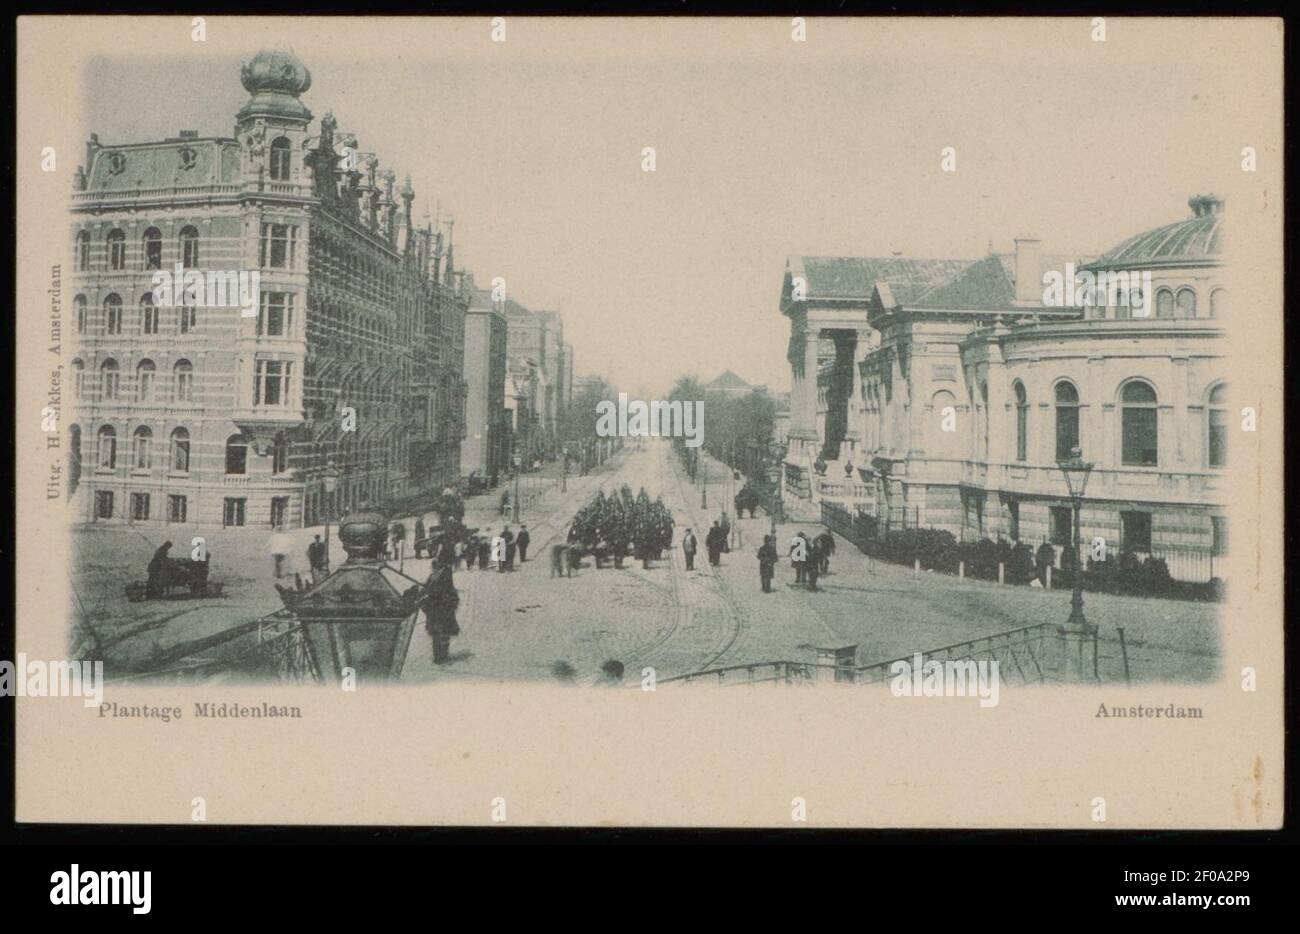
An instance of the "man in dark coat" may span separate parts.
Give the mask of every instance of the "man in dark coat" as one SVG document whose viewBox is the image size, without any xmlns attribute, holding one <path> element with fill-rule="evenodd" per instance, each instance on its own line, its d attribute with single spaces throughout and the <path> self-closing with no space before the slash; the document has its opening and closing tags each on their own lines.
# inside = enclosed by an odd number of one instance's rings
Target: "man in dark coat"
<svg viewBox="0 0 1300 934">
<path fill-rule="evenodd" d="M 760 579 L 763 592 L 768 593 L 772 592 L 771 585 L 775 564 L 779 560 L 773 536 L 769 534 L 764 537 L 764 543 L 757 552 L 760 566 Z"/>
<path fill-rule="evenodd" d="M 328 574 L 328 568 L 327 549 L 320 535 L 316 535 L 313 542 L 308 546 L 307 553 L 308 563 L 313 583 L 317 583 Z"/>
<path fill-rule="evenodd" d="M 816 539 L 820 558 L 820 575 L 824 576 L 829 573 L 829 560 L 835 549 L 835 543 L 834 534 L 828 530 L 821 533 Z"/>
<path fill-rule="evenodd" d="M 161 592 L 165 578 L 165 569 L 169 560 L 169 552 L 172 545 L 172 541 L 166 541 L 155 551 L 147 567 L 147 592 L 154 595 Z"/>
<path fill-rule="evenodd" d="M 432 640 L 434 665 L 441 665 L 449 661 L 449 640 L 460 632 L 455 616 L 459 603 L 459 597 L 453 583 L 450 556 L 441 550 L 435 555 L 433 567 L 425 586 L 425 593 L 421 603 L 426 615 L 425 627 Z"/>
<path fill-rule="evenodd" d="M 719 523 L 716 519 L 707 534 L 705 542 L 710 564 L 714 566 L 719 566 L 721 553 L 725 544 L 726 536 Z"/>
<path fill-rule="evenodd" d="M 424 545 L 423 541 L 426 536 L 426 529 L 422 517 L 416 519 L 414 530 L 414 553 L 416 558 L 421 558 Z"/>
<path fill-rule="evenodd" d="M 479 567 L 481 571 L 487 571 L 491 556 L 491 543 L 488 535 L 484 535 L 479 537 L 477 542 Z"/>
<path fill-rule="evenodd" d="M 525 523 L 521 528 L 515 540 L 518 550 L 520 563 L 525 563 L 527 552 L 530 540 L 530 536 Z"/>
<path fill-rule="evenodd" d="M 822 564 L 821 548 L 818 539 L 814 539 L 808 546 L 805 565 L 805 577 L 809 590 L 817 591 L 817 580 L 819 576 Z"/>
</svg>

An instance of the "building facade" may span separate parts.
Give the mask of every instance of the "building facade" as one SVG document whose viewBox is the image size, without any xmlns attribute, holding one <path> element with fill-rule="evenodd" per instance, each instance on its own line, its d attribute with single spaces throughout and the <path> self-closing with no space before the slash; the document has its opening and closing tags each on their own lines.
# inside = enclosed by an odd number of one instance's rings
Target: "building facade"
<svg viewBox="0 0 1300 934">
<path fill-rule="evenodd" d="M 1071 501 L 1059 463 L 1075 454 L 1094 464 L 1080 515 L 1082 541 L 1102 540 L 1113 550 L 1164 557 L 1176 578 L 1205 581 L 1219 574 L 1214 560 L 1227 552 L 1227 524 L 1223 494 L 1227 461 L 1228 392 L 1223 356 L 1227 292 L 1222 288 L 1223 203 L 1212 196 L 1191 198 L 1192 217 L 1132 237 L 1095 259 L 1075 259 L 1078 273 L 1134 285 L 1087 294 L 1083 306 L 1044 302 L 1046 275 L 1073 271 L 1064 258 L 1042 255 L 1037 238 L 1018 239 L 1016 251 L 965 264 L 943 282 L 902 295 L 883 278 L 872 287 L 863 316 L 874 334 L 850 376 L 822 367 L 822 405 L 812 442 L 822 450 L 822 470 L 806 477 L 806 447 L 792 437 L 787 462 L 787 497 L 839 501 L 879 518 L 885 527 L 944 528 L 963 538 L 1070 544 L 1073 536 Z M 842 406 L 849 430 L 843 431 L 835 407 Z"/>
<path fill-rule="evenodd" d="M 467 387 L 466 426 L 467 438 L 462 454 L 462 470 L 466 475 L 476 473 L 493 481 L 507 471 L 510 463 L 511 417 L 506 407 L 507 343 L 506 315 L 500 304 L 492 301 L 490 292 L 474 288 L 472 277 L 467 277 L 470 301 L 465 321 L 464 370 Z"/>
<path fill-rule="evenodd" d="M 464 400 L 462 368 L 466 296 L 456 287 L 449 247 L 444 265 L 439 235 L 412 225 L 410 179 L 395 193 L 395 176 L 338 131 L 331 113 L 316 125 L 300 97 L 311 85 L 310 72 L 290 53 L 262 51 L 243 68 L 241 78 L 250 96 L 237 115 L 232 137 L 202 138 L 191 131 L 157 142 L 105 145 L 93 133 L 71 197 L 76 333 L 71 501 L 80 520 L 267 527 L 311 524 L 336 514 L 453 481 L 458 476 Z M 178 294 L 162 297 L 156 287 L 163 273 L 174 276 Z M 336 494 L 326 496 L 324 478 L 331 469 L 338 474 Z"/>
<path fill-rule="evenodd" d="M 517 441 L 524 440 L 525 428 L 527 447 L 535 459 L 553 456 L 557 452 L 560 417 L 564 406 L 563 399 L 572 397 L 572 386 L 565 381 L 571 378 L 571 365 L 566 358 L 562 318 L 557 311 L 533 311 L 511 299 L 505 302 L 507 319 L 507 350 L 510 369 L 531 410 L 526 419 L 516 414 L 514 421 Z"/>
</svg>

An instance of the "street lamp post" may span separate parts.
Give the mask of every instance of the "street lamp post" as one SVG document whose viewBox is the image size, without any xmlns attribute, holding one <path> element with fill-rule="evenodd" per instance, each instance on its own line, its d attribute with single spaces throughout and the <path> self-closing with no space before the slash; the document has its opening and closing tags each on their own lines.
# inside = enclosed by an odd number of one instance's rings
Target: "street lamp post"
<svg viewBox="0 0 1300 934">
<path fill-rule="evenodd" d="M 513 459 L 513 465 L 515 474 L 514 479 L 514 492 L 512 508 L 512 518 L 515 523 L 520 522 L 520 483 L 521 461 L 520 455 L 516 454 Z"/>
<path fill-rule="evenodd" d="M 772 485 L 771 500 L 769 508 L 771 531 L 774 541 L 777 531 L 777 510 L 780 499 L 780 470 L 775 464 L 769 469 L 768 477 Z"/>
<path fill-rule="evenodd" d="M 1099 676 L 1096 665 L 1096 627 L 1088 622 L 1085 616 L 1082 590 L 1081 509 L 1084 494 L 1094 463 L 1082 460 L 1080 448 L 1072 448 L 1070 458 L 1057 462 L 1065 478 L 1072 505 L 1073 533 L 1073 583 L 1070 614 L 1066 622 L 1058 628 L 1062 649 L 1062 674 L 1080 680 L 1085 679 L 1084 645 L 1091 638 L 1094 644 L 1092 678 Z"/>
<path fill-rule="evenodd" d="M 1090 626 L 1083 612 L 1081 534 L 1081 509 L 1083 496 L 1094 464 L 1082 460 L 1080 447 L 1074 447 L 1068 460 L 1059 461 L 1058 466 L 1064 475 L 1072 503 L 1073 523 L 1073 592 L 1071 602 L 1071 611 L 1067 624 L 1087 630 Z"/>
<path fill-rule="evenodd" d="M 341 473 L 335 466 L 334 461 L 330 460 L 322 474 L 323 483 L 328 502 L 326 513 L 325 540 L 326 550 L 326 566 L 330 568 L 331 554 L 330 524 L 335 508 L 335 494 Z"/>
</svg>

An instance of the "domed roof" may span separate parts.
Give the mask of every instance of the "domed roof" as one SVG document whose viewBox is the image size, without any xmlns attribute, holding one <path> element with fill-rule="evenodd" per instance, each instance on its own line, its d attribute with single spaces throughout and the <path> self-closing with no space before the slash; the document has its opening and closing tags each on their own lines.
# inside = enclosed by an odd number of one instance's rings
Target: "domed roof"
<svg viewBox="0 0 1300 934">
<path fill-rule="evenodd" d="M 252 94 L 267 90 L 287 92 L 296 96 L 308 90 L 311 84 L 310 72 L 292 52 L 281 50 L 262 50 L 249 62 L 242 66 L 241 79 L 243 86 Z"/>
<path fill-rule="evenodd" d="M 1172 266 L 1187 265 L 1199 265 L 1218 260 L 1222 255 L 1224 230 L 1223 201 L 1210 195 L 1192 197 L 1188 202 L 1194 213 L 1194 217 L 1138 234 L 1124 241 L 1085 266 L 1089 269 L 1122 267 L 1129 268 L 1147 265 Z"/>
<path fill-rule="evenodd" d="M 252 115 L 284 116 L 307 120 L 311 118 L 310 112 L 297 98 L 311 87 L 311 73 L 292 52 L 281 50 L 263 50 L 241 68 L 241 83 L 252 96 L 237 115 L 240 120 Z"/>
</svg>

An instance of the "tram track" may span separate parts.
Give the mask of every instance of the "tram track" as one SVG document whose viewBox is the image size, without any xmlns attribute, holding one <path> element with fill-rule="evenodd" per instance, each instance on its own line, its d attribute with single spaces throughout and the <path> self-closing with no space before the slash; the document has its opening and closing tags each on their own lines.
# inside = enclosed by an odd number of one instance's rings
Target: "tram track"
<svg viewBox="0 0 1300 934">
<path fill-rule="evenodd" d="M 703 661 L 692 663 L 694 670 L 703 670 L 714 666 L 729 653 L 750 621 L 748 615 L 736 600 L 729 583 L 717 570 L 709 565 L 709 576 L 715 585 L 704 594 L 715 603 L 725 622 L 725 632 L 720 642 L 708 649 Z M 671 582 L 674 610 L 669 626 L 636 655 L 638 665 L 652 661 L 682 632 L 689 628 L 695 620 L 698 608 L 684 588 L 684 569 L 679 567 L 675 544 L 670 551 Z M 664 476 L 664 447 L 660 445 L 655 453 L 661 491 L 667 494 L 674 488 L 692 528 L 708 528 L 708 522 L 701 524 L 699 514 L 693 506 L 676 467 L 671 462 L 667 470 L 673 475 L 671 487 Z M 666 454 L 671 459 L 672 453 L 670 449 Z"/>
</svg>

